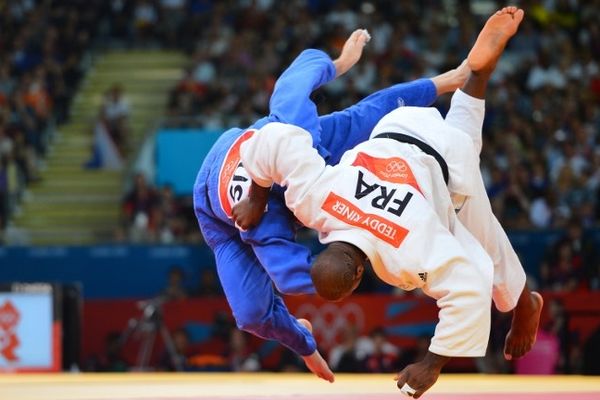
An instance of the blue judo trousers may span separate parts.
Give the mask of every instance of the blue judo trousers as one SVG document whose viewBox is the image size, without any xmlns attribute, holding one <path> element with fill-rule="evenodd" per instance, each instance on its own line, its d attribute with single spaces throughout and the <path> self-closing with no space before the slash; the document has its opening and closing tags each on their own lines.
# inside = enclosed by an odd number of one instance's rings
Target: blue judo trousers
<svg viewBox="0 0 600 400">
<path fill-rule="evenodd" d="M 316 343 L 311 333 L 290 314 L 281 297 L 273 288 L 273 282 L 280 293 L 293 295 L 315 293 L 310 276 L 310 269 L 313 258 L 309 250 L 295 241 L 298 224 L 293 215 L 286 207 L 282 188 L 274 188 L 271 192 L 266 213 L 257 227 L 244 232 L 239 231 L 229 217 L 230 207 L 227 196 L 239 201 L 240 194 L 235 186 L 227 185 L 233 179 L 247 180 L 248 178 L 232 176 L 229 160 L 234 159 L 242 137 L 270 122 L 282 122 L 302 127 L 312 135 L 314 146 L 329 165 L 337 164 L 345 151 L 366 140 L 377 122 L 386 114 L 401 105 L 414 106 L 430 106 L 436 98 L 436 88 L 431 80 L 423 79 L 396 85 L 374 93 L 347 109 L 319 117 L 310 96 L 313 91 L 335 78 L 335 68 L 329 56 L 322 51 L 310 49 L 302 52 L 277 80 L 270 102 L 270 115 L 262 118 L 247 129 L 233 128 L 223 133 L 206 157 L 199 171 L 194 187 L 194 210 L 205 239 L 215 254 L 218 275 L 238 327 L 264 339 L 275 340 L 302 356 L 311 355 L 316 349 Z"/>
</svg>

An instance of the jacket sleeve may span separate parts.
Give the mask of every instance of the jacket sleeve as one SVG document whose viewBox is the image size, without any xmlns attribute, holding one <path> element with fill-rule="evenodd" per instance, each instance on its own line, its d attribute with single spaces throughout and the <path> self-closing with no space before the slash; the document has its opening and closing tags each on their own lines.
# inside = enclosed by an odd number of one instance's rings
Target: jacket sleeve
<svg viewBox="0 0 600 400">
<path fill-rule="evenodd" d="M 437 96 L 437 91 L 433 82 L 429 79 L 420 79 L 408 83 L 398 84 L 371 94 L 356 104 L 343 110 L 319 117 L 319 122 L 321 126 L 321 138 L 320 145 L 327 150 L 330 154 L 326 160 L 328 165 L 334 165 L 338 163 L 343 153 L 368 139 L 373 129 L 381 118 L 393 110 L 401 106 L 412 106 L 423 107 L 430 106 L 435 100 Z"/>
<path fill-rule="evenodd" d="M 274 183 L 286 188 L 285 195 L 285 201 L 288 208 L 295 213 L 296 209 L 302 205 L 304 199 L 314 187 L 315 183 L 325 169 L 325 161 L 312 146 L 312 140 L 310 134 L 304 130 L 292 125 L 271 122 L 255 133 L 252 137 L 242 144 L 240 152 L 242 163 L 253 180 L 262 187 L 270 187 Z"/>
</svg>

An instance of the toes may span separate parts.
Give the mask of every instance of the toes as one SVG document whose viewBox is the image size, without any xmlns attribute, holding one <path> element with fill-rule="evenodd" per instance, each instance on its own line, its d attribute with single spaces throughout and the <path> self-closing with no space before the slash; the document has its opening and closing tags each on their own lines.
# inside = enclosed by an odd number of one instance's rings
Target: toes
<svg viewBox="0 0 600 400">
<path fill-rule="evenodd" d="M 524 16 L 524 10 L 520 9 L 518 9 L 514 14 L 513 18 L 519 23 L 523 20 Z"/>
<path fill-rule="evenodd" d="M 364 37 L 364 43 L 368 43 L 370 41 L 371 37 L 371 36 L 367 29 L 362 29 L 362 37 Z"/>
<path fill-rule="evenodd" d="M 526 353 L 525 348 L 525 346 L 519 346 L 515 352 L 513 353 L 513 357 L 515 358 L 519 358 L 523 357 Z"/>
<path fill-rule="evenodd" d="M 509 361 L 521 358 L 530 351 L 532 346 L 529 344 L 514 344 L 510 345 L 506 344 L 504 351 L 504 355 L 505 359 Z"/>
</svg>

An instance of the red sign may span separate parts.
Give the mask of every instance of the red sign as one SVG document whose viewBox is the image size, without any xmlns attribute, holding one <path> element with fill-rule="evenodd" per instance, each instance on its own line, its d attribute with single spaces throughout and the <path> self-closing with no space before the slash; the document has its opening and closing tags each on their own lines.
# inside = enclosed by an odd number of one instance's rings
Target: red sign
<svg viewBox="0 0 600 400">
<path fill-rule="evenodd" d="M 311 321 L 317 341 L 321 349 L 327 351 L 344 340 L 345 329 L 350 325 L 354 325 L 358 330 L 359 334 L 364 335 L 378 327 L 385 327 L 390 342 L 404 348 L 414 345 L 420 336 L 431 336 L 438 320 L 438 308 L 431 298 L 411 295 L 400 296 L 386 295 L 353 295 L 341 302 L 331 303 L 314 296 L 287 296 L 285 301 L 292 315 L 298 318 L 305 318 Z M 84 360 L 93 354 L 100 355 L 105 353 L 105 339 L 110 332 L 122 332 L 127 326 L 130 319 L 141 315 L 141 311 L 131 299 L 111 301 L 86 301 L 84 307 L 83 356 Z M 216 314 L 223 313 L 230 315 L 230 310 L 225 298 L 202 298 L 171 302 L 164 305 L 164 320 L 170 330 L 186 327 L 189 323 L 211 326 L 214 322 Z M 580 334 L 581 340 L 585 341 L 598 327 L 598 305 L 600 301 L 600 292 L 578 292 L 561 294 L 543 294 L 547 305 L 555 297 L 562 300 L 569 315 L 569 330 Z M 208 339 L 199 345 L 197 354 L 220 354 L 223 345 L 217 341 Z M 131 363 L 135 363 L 139 343 L 131 343 L 124 347 L 124 355 Z M 542 320 L 542 327 L 548 316 L 546 307 Z M 261 344 L 260 340 L 252 338 L 255 347 Z M 162 353 L 158 347 L 153 354 L 158 356 Z M 157 347 L 161 345 L 157 340 Z"/>
<path fill-rule="evenodd" d="M 18 361 L 18 358 L 15 352 L 20 343 L 15 330 L 20 318 L 19 312 L 8 299 L 0 308 L 0 357 L 2 357 L 8 361 L 13 362 Z"/>
</svg>

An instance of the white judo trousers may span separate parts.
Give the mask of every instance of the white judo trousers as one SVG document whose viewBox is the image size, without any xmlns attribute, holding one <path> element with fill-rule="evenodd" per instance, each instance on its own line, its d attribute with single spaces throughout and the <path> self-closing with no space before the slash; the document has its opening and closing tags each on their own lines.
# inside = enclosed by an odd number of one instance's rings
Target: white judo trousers
<svg viewBox="0 0 600 400">
<path fill-rule="evenodd" d="M 374 129 L 371 138 L 383 132 L 394 132 L 403 133 L 417 138 L 427 143 L 440 153 L 448 165 L 450 178 L 448 187 L 450 191 L 456 208 L 459 209 L 458 218 L 463 224 L 478 240 L 492 259 L 494 266 L 493 299 L 498 310 L 505 312 L 514 309 L 525 284 L 526 277 L 523 267 L 504 230 L 493 213 L 485 188 L 479 165 L 482 143 L 482 128 L 485 112 L 485 100 L 470 97 L 458 89 L 453 96 L 451 106 L 445 120 L 435 108 L 401 107 L 389 113 L 381 119 Z"/>
<path fill-rule="evenodd" d="M 415 146 L 388 139 L 376 138 L 363 143 L 346 153 L 337 166 L 327 166 L 312 146 L 311 136 L 299 127 L 272 122 L 261 129 L 241 147 L 241 159 L 249 174 L 257 184 L 267 188 L 274 183 L 287 187 L 285 194 L 287 206 L 303 224 L 318 231 L 322 242 L 344 241 L 356 245 L 367 255 L 377 275 L 387 283 L 409 290 L 419 287 L 428 295 L 435 299 L 440 310 L 436 330 L 429 351 L 446 356 L 484 356 L 488 341 L 494 267 L 492 260 L 481 244 L 457 218 L 452 200 L 437 161 Z M 443 119 L 435 109 L 401 109 L 411 116 L 413 110 L 427 111 L 426 118 L 434 120 L 439 117 L 439 133 L 457 136 L 447 140 L 447 150 L 436 148 L 443 156 L 455 151 L 449 163 L 450 184 L 453 194 L 475 198 L 477 178 L 481 178 L 477 168 L 478 148 L 468 134 Z M 474 122 L 480 132 L 483 118 L 483 102 L 458 92 L 454 97 L 449 121 L 470 125 Z"/>
</svg>

